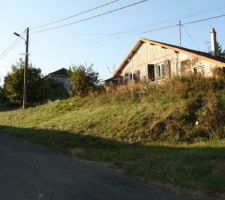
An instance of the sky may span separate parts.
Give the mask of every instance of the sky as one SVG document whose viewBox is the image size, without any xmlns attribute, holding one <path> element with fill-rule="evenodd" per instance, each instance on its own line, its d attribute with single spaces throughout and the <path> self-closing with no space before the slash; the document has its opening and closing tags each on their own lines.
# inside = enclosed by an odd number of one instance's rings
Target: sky
<svg viewBox="0 0 225 200">
<path fill-rule="evenodd" d="M 50 31 L 35 33 L 44 29 L 80 20 L 112 10 L 140 1 L 141 0 L 121 0 L 102 8 L 70 19 L 48 27 L 42 27 L 35 30 L 34 27 L 49 23 L 90 9 L 103 4 L 113 1 L 114 0 L 103 0 L 99 1 L 95 0 L 37 0 L 0 0 L 1 4 L 0 11 L 0 23 L 1 27 L 0 36 L 0 55 L 16 38 L 13 32 L 22 33 L 28 26 L 31 30 L 30 37 L 30 45 L 29 49 L 30 53 L 29 60 L 34 66 L 40 68 L 44 75 L 62 68 L 68 68 L 73 65 L 89 65 L 94 64 L 94 70 L 99 72 L 101 80 L 107 79 L 112 76 L 113 71 L 121 62 L 140 37 L 142 37 L 175 45 L 179 45 L 179 27 L 175 27 L 151 32 L 146 32 L 168 26 L 178 24 L 179 19 L 183 23 L 225 14 L 225 0 L 190 0 L 186 1 L 182 0 L 150 0 L 132 7 L 100 17 Z M 189 25 L 184 25 L 182 29 L 182 46 L 202 51 L 208 51 L 210 44 L 210 30 L 215 26 L 218 41 L 225 47 L 225 17 L 219 18 Z M 1 84 L 3 84 L 4 76 L 11 70 L 11 66 L 17 62 L 20 57 L 24 57 L 25 46 L 23 39 L 5 56 L 0 58 L 0 72 Z"/>
</svg>

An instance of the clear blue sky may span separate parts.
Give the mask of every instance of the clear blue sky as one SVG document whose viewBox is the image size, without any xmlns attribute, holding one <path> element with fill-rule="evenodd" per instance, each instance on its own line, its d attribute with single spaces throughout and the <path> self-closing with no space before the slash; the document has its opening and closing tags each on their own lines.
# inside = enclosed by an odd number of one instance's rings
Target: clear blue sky
<svg viewBox="0 0 225 200">
<path fill-rule="evenodd" d="M 94 69 L 98 71 L 102 79 L 110 77 L 114 67 L 118 65 L 140 36 L 155 40 L 170 43 L 175 45 L 179 43 L 179 36 L 177 27 L 150 33 L 142 34 L 138 34 L 134 32 L 118 35 L 91 35 L 94 34 L 106 34 L 126 31 L 135 28 L 140 27 L 139 32 L 169 25 L 177 24 L 180 18 L 184 23 L 194 20 L 218 15 L 225 14 L 225 1 L 221 0 L 190 0 L 186 1 L 182 0 L 150 0 L 142 4 L 98 18 L 70 26 L 48 32 L 30 35 L 30 62 L 37 67 L 41 68 L 44 75 L 63 67 L 67 68 L 72 64 L 94 64 Z M 72 15 L 105 3 L 113 0 L 104 0 L 100 1 L 94 0 L 66 0 L 62 1 L 56 0 L 10 0 L 4 1 L 2 0 L 0 10 L 0 22 L 1 26 L 0 37 L 0 53 L 2 53 L 15 38 L 12 32 L 22 32 L 27 27 L 32 27 L 43 24 Z M 189 36 L 183 29 L 183 46 L 194 49 L 206 51 L 209 45 L 207 42 L 211 39 L 209 33 L 212 27 L 216 28 L 218 40 L 225 48 L 225 17 L 191 25 L 185 26 L 185 29 L 189 32 Z M 0 60 L 0 78 L 4 77 L 14 63 L 21 57 L 25 47 L 22 40 L 7 56 Z M 69 20 L 71 22 L 133 3 L 139 0 L 120 0 L 120 1 L 107 7 L 95 11 Z M 189 16 L 183 17 L 188 14 L 193 14 Z"/>
</svg>

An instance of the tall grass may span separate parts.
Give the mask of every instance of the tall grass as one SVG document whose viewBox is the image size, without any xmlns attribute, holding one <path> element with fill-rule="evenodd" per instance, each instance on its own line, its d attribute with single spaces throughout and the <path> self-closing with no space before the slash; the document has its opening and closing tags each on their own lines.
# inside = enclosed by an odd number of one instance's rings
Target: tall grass
<svg viewBox="0 0 225 200">
<path fill-rule="evenodd" d="M 207 78 L 200 76 L 189 76 L 185 77 L 176 77 L 170 80 L 154 84 L 143 82 L 135 84 L 133 83 L 112 88 L 97 94 L 91 94 L 86 97 L 78 97 L 65 100 L 50 102 L 44 105 L 31 108 L 25 111 L 22 110 L 0 113 L 0 123 L 7 125 L 9 124 L 21 127 L 33 128 L 44 128 L 70 131 L 98 136 L 131 143 L 168 142 L 172 143 L 185 142 L 193 142 L 201 140 L 211 140 L 224 138 L 225 122 L 225 83 L 225 79 Z"/>
</svg>

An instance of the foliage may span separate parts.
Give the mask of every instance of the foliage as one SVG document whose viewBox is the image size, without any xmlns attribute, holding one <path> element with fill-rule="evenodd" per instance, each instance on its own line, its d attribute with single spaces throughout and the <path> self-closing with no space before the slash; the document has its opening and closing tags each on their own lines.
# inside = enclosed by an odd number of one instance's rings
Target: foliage
<svg viewBox="0 0 225 200">
<path fill-rule="evenodd" d="M 49 78 L 44 77 L 41 73 L 41 69 L 33 67 L 30 63 L 27 70 L 27 100 L 29 104 L 33 104 L 40 103 L 44 102 L 50 99 L 51 100 L 59 98 L 64 98 L 68 96 L 67 92 L 62 84 L 56 81 Z M 24 63 L 22 59 L 21 59 L 16 63 L 17 64 L 12 66 L 12 72 L 8 73 L 8 74 L 5 78 L 3 90 L 4 93 L 9 102 L 15 104 L 20 105 L 22 104 L 23 96 L 23 85 Z"/>
<path fill-rule="evenodd" d="M 217 55 L 219 57 L 224 57 L 225 59 L 225 48 L 224 50 L 221 43 L 217 41 L 216 43 Z M 212 50 L 210 50 L 207 52 L 211 54 L 212 52 Z"/>
<path fill-rule="evenodd" d="M 7 102 L 7 99 L 5 95 L 2 87 L 0 87 L 0 103 L 4 103 Z"/>
<path fill-rule="evenodd" d="M 93 70 L 93 65 L 89 66 L 85 66 L 82 65 L 78 66 L 74 66 L 70 67 L 70 69 L 69 73 L 72 86 L 71 89 L 71 96 L 84 96 L 91 92 L 96 90 L 98 88 L 99 84 L 98 73 Z"/>
<path fill-rule="evenodd" d="M 222 43 L 221 45 L 218 41 L 217 44 L 218 56 L 220 57 L 224 57 L 225 59 L 225 51 L 222 47 Z"/>
<path fill-rule="evenodd" d="M 5 78 L 4 85 L 4 92 L 8 100 L 12 103 L 21 105 L 22 104 L 23 94 L 23 77 L 24 69 L 23 71 L 24 65 L 24 63 L 21 58 L 16 64 L 12 66 L 12 72 L 8 74 Z M 42 75 L 41 74 L 41 70 L 39 69 L 34 68 L 30 63 L 27 70 L 27 98 L 29 103 L 37 102 L 40 98 L 38 90 L 41 84 Z"/>
<path fill-rule="evenodd" d="M 40 89 L 39 87 L 40 98 L 40 102 L 47 102 L 45 101 L 50 100 L 63 99 L 69 97 L 69 95 L 67 91 L 62 83 L 57 81 L 52 78 L 47 76 L 47 77 L 42 78 L 42 83 Z"/>
</svg>

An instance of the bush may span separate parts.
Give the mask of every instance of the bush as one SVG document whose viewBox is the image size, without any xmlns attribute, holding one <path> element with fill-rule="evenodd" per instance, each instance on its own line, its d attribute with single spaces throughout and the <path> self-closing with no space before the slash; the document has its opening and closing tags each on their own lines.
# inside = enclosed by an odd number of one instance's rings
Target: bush
<svg viewBox="0 0 225 200">
<path fill-rule="evenodd" d="M 72 86 L 70 92 L 71 96 L 85 96 L 89 94 L 89 93 L 97 90 L 99 86 L 100 80 L 99 82 L 98 76 L 99 74 L 92 69 L 93 65 L 89 66 L 89 67 L 81 65 L 79 66 L 74 66 L 70 67 L 70 69 L 69 74 Z"/>
</svg>

